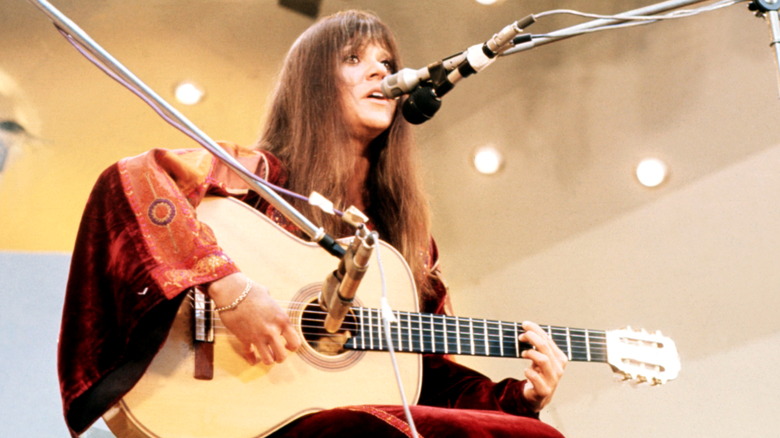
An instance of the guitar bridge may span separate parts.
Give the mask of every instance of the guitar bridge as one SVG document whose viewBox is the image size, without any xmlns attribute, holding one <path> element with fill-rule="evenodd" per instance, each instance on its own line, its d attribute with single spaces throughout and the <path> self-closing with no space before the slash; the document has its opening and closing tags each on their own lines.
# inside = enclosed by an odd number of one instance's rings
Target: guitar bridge
<svg viewBox="0 0 780 438">
<path fill-rule="evenodd" d="M 195 288 L 192 295 L 194 312 L 193 319 L 193 333 L 195 341 L 214 343 L 213 310 L 213 301 L 197 288 Z"/>
<path fill-rule="evenodd" d="M 214 306 L 213 301 L 197 288 L 194 288 L 192 293 L 193 309 L 193 334 L 194 362 L 194 378 L 201 380 L 209 380 L 213 379 L 214 369 L 213 352 L 214 334 L 214 320 L 213 322 Z"/>
</svg>

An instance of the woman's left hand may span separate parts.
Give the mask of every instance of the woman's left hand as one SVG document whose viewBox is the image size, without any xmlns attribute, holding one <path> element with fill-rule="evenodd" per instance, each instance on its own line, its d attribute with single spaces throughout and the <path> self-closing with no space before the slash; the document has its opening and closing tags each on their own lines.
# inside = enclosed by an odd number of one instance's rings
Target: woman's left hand
<svg viewBox="0 0 780 438">
<path fill-rule="evenodd" d="M 524 372 L 527 380 L 523 390 L 523 394 L 527 401 L 535 406 L 535 411 L 539 412 L 550 401 L 568 362 L 568 358 L 555 343 L 539 325 L 526 320 L 522 325 L 525 332 L 519 336 L 519 341 L 527 343 L 535 348 L 522 351 L 522 357 L 532 361 L 531 365 Z"/>
</svg>

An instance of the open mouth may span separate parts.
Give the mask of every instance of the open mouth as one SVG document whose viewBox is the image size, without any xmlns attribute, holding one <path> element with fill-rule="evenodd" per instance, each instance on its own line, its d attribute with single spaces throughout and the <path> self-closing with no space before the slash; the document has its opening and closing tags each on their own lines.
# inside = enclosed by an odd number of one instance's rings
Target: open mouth
<svg viewBox="0 0 780 438">
<path fill-rule="evenodd" d="M 388 99 L 379 91 L 374 91 L 367 96 L 367 98 L 372 99 L 376 99 L 384 101 Z"/>
</svg>

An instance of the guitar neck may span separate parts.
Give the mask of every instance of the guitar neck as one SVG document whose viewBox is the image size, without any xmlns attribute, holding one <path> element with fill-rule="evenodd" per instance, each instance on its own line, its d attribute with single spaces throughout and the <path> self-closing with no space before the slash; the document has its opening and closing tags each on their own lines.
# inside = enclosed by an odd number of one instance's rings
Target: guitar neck
<svg viewBox="0 0 780 438">
<path fill-rule="evenodd" d="M 520 357 L 523 350 L 530 348 L 528 344 L 520 343 L 517 338 L 524 331 L 521 323 L 422 313 L 394 311 L 395 321 L 390 324 L 390 335 L 395 351 L 401 352 L 468 355 L 498 357 Z M 607 362 L 606 335 L 604 331 L 551 326 L 541 326 L 571 361 L 594 362 Z M 355 350 L 388 350 L 386 336 L 380 310 L 356 306 L 353 310 L 356 319 L 357 333 L 353 333 L 345 348 Z"/>
</svg>

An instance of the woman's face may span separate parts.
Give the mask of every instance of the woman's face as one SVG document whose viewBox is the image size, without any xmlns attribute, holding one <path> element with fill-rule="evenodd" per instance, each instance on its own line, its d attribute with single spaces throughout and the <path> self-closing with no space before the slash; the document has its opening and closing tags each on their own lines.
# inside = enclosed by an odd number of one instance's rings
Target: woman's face
<svg viewBox="0 0 780 438">
<path fill-rule="evenodd" d="M 380 86 L 382 79 L 391 73 L 392 58 L 389 52 L 381 46 L 373 44 L 368 44 L 359 51 L 351 48 L 346 49 L 342 56 L 340 71 L 343 82 L 342 96 L 344 103 L 346 122 L 350 128 L 352 136 L 362 141 L 369 142 L 375 138 L 390 126 L 397 104 L 395 100 L 385 98 L 381 91 Z"/>
</svg>

